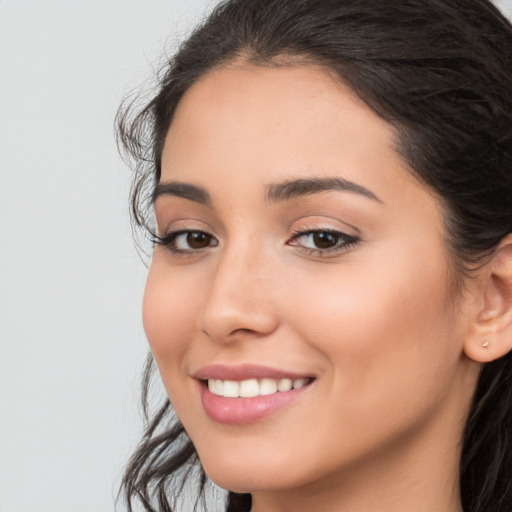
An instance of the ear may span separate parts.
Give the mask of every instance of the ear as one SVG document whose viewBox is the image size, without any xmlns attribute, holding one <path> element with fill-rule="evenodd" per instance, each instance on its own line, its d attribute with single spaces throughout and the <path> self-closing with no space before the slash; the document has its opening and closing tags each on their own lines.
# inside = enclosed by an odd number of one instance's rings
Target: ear
<svg viewBox="0 0 512 512">
<path fill-rule="evenodd" d="M 464 348 L 466 355 L 477 362 L 484 363 L 492 361 L 499 358 L 512 350 L 512 234 L 508 234 L 502 241 L 489 262 L 484 266 L 479 289 L 479 296 L 474 317 L 471 323 L 472 327 L 465 340 Z"/>
</svg>

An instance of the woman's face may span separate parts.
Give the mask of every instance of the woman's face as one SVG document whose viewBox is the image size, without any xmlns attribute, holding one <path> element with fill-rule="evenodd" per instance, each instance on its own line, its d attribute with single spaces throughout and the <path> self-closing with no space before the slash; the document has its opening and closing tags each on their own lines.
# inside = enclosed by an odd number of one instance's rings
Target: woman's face
<svg viewBox="0 0 512 512">
<path fill-rule="evenodd" d="M 144 326 L 167 392 L 210 477 L 221 486 L 240 492 L 291 489 L 384 467 L 422 452 L 425 460 L 440 449 L 453 454 L 456 450 L 472 390 L 461 345 L 467 328 L 464 299 L 455 296 L 438 199 L 412 177 L 394 148 L 394 131 L 348 89 L 317 68 L 256 67 L 231 65 L 209 74 L 191 87 L 181 102 L 166 139 L 155 208 L 160 243 L 156 245 L 144 298 Z"/>
</svg>

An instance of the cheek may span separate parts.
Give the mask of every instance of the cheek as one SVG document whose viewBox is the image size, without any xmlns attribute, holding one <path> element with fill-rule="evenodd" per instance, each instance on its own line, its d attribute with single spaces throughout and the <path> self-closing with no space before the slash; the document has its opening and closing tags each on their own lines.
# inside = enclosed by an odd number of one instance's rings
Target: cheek
<svg viewBox="0 0 512 512">
<path fill-rule="evenodd" d="M 143 323 L 146 336 L 167 389 L 170 390 L 169 380 L 176 378 L 184 371 L 183 364 L 183 358 L 191 338 L 191 334 L 197 323 L 197 293 L 193 293 L 194 288 L 189 281 L 187 286 L 181 285 L 179 275 L 175 276 L 166 271 L 163 265 L 154 260 L 149 271 L 144 294 L 143 309 Z"/>
<path fill-rule="evenodd" d="M 448 381 L 455 370 L 460 354 L 458 350 L 453 300 L 447 281 L 446 263 L 443 255 L 423 261 L 409 255 L 408 258 L 381 258 L 377 261 L 348 264 L 344 270 L 330 276 L 312 276 L 301 281 L 301 285 L 290 294 L 294 305 L 294 314 L 311 345 L 328 361 L 333 383 L 332 390 L 342 394 L 345 406 L 353 408 L 353 412 L 377 411 L 398 404 L 402 407 L 407 402 L 427 403 L 436 394 L 443 393 L 443 382 Z M 385 410 L 382 417 L 389 417 Z"/>
</svg>

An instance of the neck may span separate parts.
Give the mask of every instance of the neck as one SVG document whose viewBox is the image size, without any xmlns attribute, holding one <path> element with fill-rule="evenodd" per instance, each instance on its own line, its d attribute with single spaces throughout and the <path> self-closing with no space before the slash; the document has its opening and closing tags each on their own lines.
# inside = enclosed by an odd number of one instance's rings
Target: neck
<svg viewBox="0 0 512 512">
<path fill-rule="evenodd" d="M 253 493 L 253 505 L 251 512 L 303 512 L 314 510 L 325 512 L 408 512 L 463 512 L 459 489 L 460 427 L 448 433 L 445 425 L 438 425 L 438 431 L 420 432 L 411 435 L 416 439 L 401 440 L 366 461 L 362 461 L 335 474 L 299 488 L 269 492 Z"/>
<path fill-rule="evenodd" d="M 324 482 L 317 484 L 311 484 L 306 487 L 288 492 L 254 493 L 252 512 L 298 512 L 316 510 L 327 512 L 406 512 L 462 512 L 458 479 L 454 477 L 439 464 L 432 464 L 429 471 L 423 463 L 421 468 L 410 466 L 399 471 L 395 471 L 389 467 L 375 467 L 373 474 L 365 471 L 365 475 L 355 473 L 338 479 L 336 483 Z"/>
</svg>

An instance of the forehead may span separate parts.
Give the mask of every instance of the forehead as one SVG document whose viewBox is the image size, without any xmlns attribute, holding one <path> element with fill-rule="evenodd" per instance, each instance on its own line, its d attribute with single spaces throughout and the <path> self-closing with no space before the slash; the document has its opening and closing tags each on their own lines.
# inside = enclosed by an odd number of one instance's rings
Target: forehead
<svg viewBox="0 0 512 512">
<path fill-rule="evenodd" d="M 368 134 L 374 141 L 378 139 L 390 144 L 396 135 L 393 127 L 380 118 L 348 87 L 327 70 L 318 66 L 271 66 L 263 67 L 247 64 L 234 63 L 207 73 L 191 86 L 180 101 L 169 132 L 172 137 L 178 123 L 180 130 L 192 129 L 196 138 L 207 132 L 209 138 L 214 124 L 224 129 L 217 135 L 248 136 L 247 129 L 260 136 L 283 135 L 283 130 L 290 132 L 291 123 L 298 136 L 317 125 L 330 129 L 333 120 L 339 127 L 346 122 L 354 129 L 370 130 Z M 245 129 L 243 133 L 239 131 L 229 132 L 229 127 Z M 204 122 L 197 126 L 195 116 L 202 117 Z"/>
<path fill-rule="evenodd" d="M 256 186 L 285 180 L 311 177 L 340 177 L 356 182 L 369 189 L 393 189 L 393 193 L 400 193 L 409 187 L 418 185 L 407 170 L 407 166 L 395 149 L 396 131 L 391 125 L 378 116 L 350 89 L 322 68 L 310 66 L 277 66 L 261 67 L 245 64 L 232 64 L 211 72 L 201 78 L 186 93 L 179 104 L 167 136 L 162 157 L 162 181 L 172 180 L 190 182 L 220 190 L 227 184 L 239 183 L 241 191 L 251 190 Z M 375 191 L 376 196 L 382 197 L 382 193 Z"/>
</svg>

